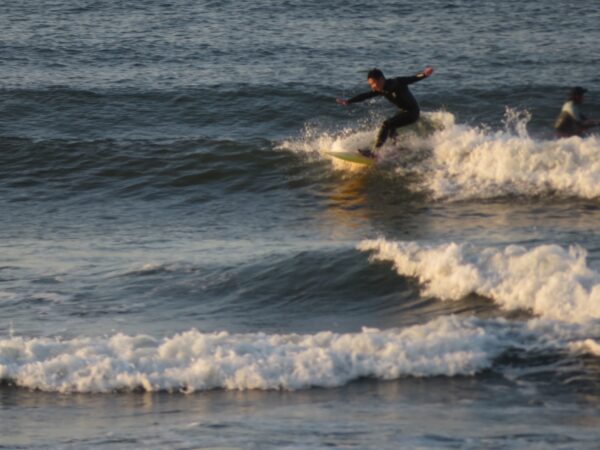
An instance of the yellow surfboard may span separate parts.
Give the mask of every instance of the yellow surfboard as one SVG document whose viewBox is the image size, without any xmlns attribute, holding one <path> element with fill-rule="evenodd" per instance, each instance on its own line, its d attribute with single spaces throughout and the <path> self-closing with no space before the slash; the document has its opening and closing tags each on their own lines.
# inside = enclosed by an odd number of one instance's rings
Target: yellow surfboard
<svg viewBox="0 0 600 450">
<path fill-rule="evenodd" d="M 357 153 L 343 152 L 328 152 L 328 155 L 333 157 L 339 159 L 350 162 L 363 165 L 370 166 L 376 163 L 376 159 L 363 156 Z"/>
</svg>

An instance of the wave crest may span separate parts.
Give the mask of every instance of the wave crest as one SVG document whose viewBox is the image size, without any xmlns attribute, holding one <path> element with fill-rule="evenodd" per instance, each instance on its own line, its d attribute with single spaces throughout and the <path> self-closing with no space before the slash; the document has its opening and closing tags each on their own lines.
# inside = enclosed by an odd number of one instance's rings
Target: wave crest
<svg viewBox="0 0 600 450">
<path fill-rule="evenodd" d="M 372 259 L 392 262 L 398 274 L 417 278 L 423 285 L 422 295 L 435 297 L 445 300 L 458 300 L 472 293 L 492 299 L 504 308 L 510 310 L 525 309 L 545 318 L 571 322 L 583 322 L 600 318 L 600 274 L 590 269 L 586 264 L 587 252 L 582 247 L 572 246 L 566 249 L 556 245 L 544 245 L 529 249 L 513 244 L 503 249 L 478 247 L 470 244 L 449 243 L 437 245 L 422 245 L 416 242 L 388 241 L 381 238 L 374 240 L 365 240 L 358 245 L 359 250 L 373 252 Z"/>
</svg>

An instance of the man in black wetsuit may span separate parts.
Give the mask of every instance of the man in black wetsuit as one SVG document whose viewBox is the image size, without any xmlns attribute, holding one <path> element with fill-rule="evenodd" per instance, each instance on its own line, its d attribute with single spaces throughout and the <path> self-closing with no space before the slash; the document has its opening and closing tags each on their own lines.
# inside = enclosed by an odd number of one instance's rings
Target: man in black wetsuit
<svg viewBox="0 0 600 450">
<path fill-rule="evenodd" d="M 357 95 L 347 100 L 343 99 L 336 99 L 337 103 L 345 106 L 354 103 L 362 101 L 378 96 L 383 96 L 399 108 L 400 112 L 394 116 L 384 121 L 379 131 L 375 145 L 375 149 L 379 149 L 389 137 L 394 137 L 396 133 L 396 129 L 413 123 L 419 119 L 420 111 L 418 103 L 408 88 L 408 85 L 429 77 L 433 72 L 433 68 L 427 67 L 422 71 L 413 76 L 407 77 L 399 77 L 391 79 L 386 79 L 380 69 L 373 69 L 368 72 L 368 82 L 372 91 Z M 361 153 L 370 156 L 375 156 L 369 151 L 361 151 Z"/>
</svg>

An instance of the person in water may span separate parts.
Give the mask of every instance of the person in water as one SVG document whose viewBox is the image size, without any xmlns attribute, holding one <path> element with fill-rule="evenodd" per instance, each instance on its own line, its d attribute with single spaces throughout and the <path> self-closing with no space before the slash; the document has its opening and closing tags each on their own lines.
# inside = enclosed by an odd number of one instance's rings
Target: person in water
<svg viewBox="0 0 600 450">
<path fill-rule="evenodd" d="M 372 91 L 357 95 L 349 99 L 336 99 L 337 103 L 345 106 L 354 103 L 363 101 L 378 96 L 383 96 L 401 110 L 396 115 L 384 121 L 378 133 L 375 145 L 375 150 L 379 149 L 386 141 L 389 137 L 395 137 L 397 128 L 409 125 L 416 122 L 419 118 L 420 114 L 420 109 L 416 100 L 408 88 L 409 85 L 429 77 L 433 72 L 433 68 L 429 67 L 413 76 L 386 79 L 382 71 L 376 68 L 369 71 L 367 75 L 367 79 Z M 370 150 L 362 150 L 361 153 L 367 156 L 374 156 Z"/>
<path fill-rule="evenodd" d="M 578 86 L 571 89 L 568 99 L 563 106 L 559 116 L 554 125 L 557 137 L 562 138 L 574 136 L 581 136 L 585 131 L 594 126 L 598 125 L 597 121 L 588 120 L 580 111 L 580 106 L 583 102 L 585 93 L 588 91 L 580 86 Z"/>
</svg>

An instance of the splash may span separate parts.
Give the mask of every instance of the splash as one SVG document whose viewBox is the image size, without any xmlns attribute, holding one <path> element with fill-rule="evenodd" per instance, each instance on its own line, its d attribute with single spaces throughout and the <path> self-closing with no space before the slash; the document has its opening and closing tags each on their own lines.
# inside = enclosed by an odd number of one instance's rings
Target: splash
<svg viewBox="0 0 600 450">
<path fill-rule="evenodd" d="M 549 319 L 578 323 L 600 319 L 600 274 L 588 268 L 586 263 L 587 251 L 575 245 L 566 249 L 556 245 L 544 245 L 529 249 L 519 246 L 511 245 L 503 249 L 491 248 L 482 248 L 469 244 L 450 243 L 430 246 L 412 242 L 397 242 L 378 239 L 362 241 L 358 246 L 359 250 L 372 252 L 371 258 L 376 261 L 392 261 L 397 274 L 417 278 L 423 286 L 422 295 L 435 297 L 445 300 L 459 300 L 469 294 L 474 293 L 491 299 L 507 310 L 529 310 L 539 316 Z"/>
<path fill-rule="evenodd" d="M 347 172 L 364 171 L 367 166 L 350 163 L 331 156 L 329 152 L 338 152 L 357 153 L 359 149 L 371 149 L 375 142 L 381 123 L 385 118 L 373 113 L 370 118 L 355 127 L 349 127 L 336 132 L 324 131 L 317 125 L 307 125 L 298 139 L 285 140 L 276 147 L 280 150 L 289 151 L 303 156 L 310 160 L 325 160 L 330 162 L 333 169 Z M 416 161 L 422 161 L 429 152 L 425 147 L 429 144 L 423 139 L 442 126 L 435 114 L 423 113 L 420 121 L 415 124 L 399 129 L 397 138 L 388 140 L 377 152 L 378 167 L 383 167 L 387 169 L 398 167 L 402 170 L 412 165 Z"/>
<path fill-rule="evenodd" d="M 357 169 L 357 165 L 339 160 L 330 156 L 328 152 L 352 152 L 356 153 L 359 149 L 370 148 L 375 140 L 376 133 L 376 129 L 359 129 L 347 128 L 336 133 L 321 131 L 318 127 L 312 126 L 306 126 L 300 138 L 291 140 L 285 140 L 278 145 L 277 149 L 288 151 L 305 156 L 308 160 L 327 160 L 331 162 L 334 169 L 351 171 Z"/>
<path fill-rule="evenodd" d="M 440 130 L 420 143 L 432 149 L 431 158 L 415 169 L 419 173 L 421 181 L 417 189 L 430 192 L 435 199 L 453 200 L 480 199 L 507 196 L 531 196 L 554 195 L 565 197 L 595 198 L 600 196 L 600 140 L 594 135 L 583 139 L 578 137 L 558 140 L 536 140 L 527 133 L 527 124 L 531 117 L 529 113 L 507 109 L 503 129 L 498 131 L 456 124 L 454 116 L 449 113 L 436 113 L 434 118 L 443 124 Z"/>
<path fill-rule="evenodd" d="M 489 127 L 477 127 L 457 123 L 454 115 L 446 111 L 424 113 L 418 125 L 399 130 L 399 136 L 395 142 L 389 142 L 382 148 L 380 157 L 386 169 L 393 169 L 401 178 L 409 171 L 412 180 L 406 187 L 416 192 L 429 194 L 435 200 L 453 201 L 472 199 L 485 199 L 509 196 L 537 197 L 542 196 L 577 197 L 589 199 L 600 197 L 600 138 L 594 134 L 586 138 L 574 137 L 567 139 L 537 139 L 530 136 L 526 127 L 532 116 L 528 112 L 506 108 L 502 129 L 494 131 Z M 307 127 L 301 138 L 282 142 L 279 149 L 304 154 L 313 159 L 329 159 L 327 151 L 351 151 L 372 146 L 379 126 L 372 123 L 368 126 L 345 129 L 338 133 L 324 132 L 315 127 Z"/>
</svg>

